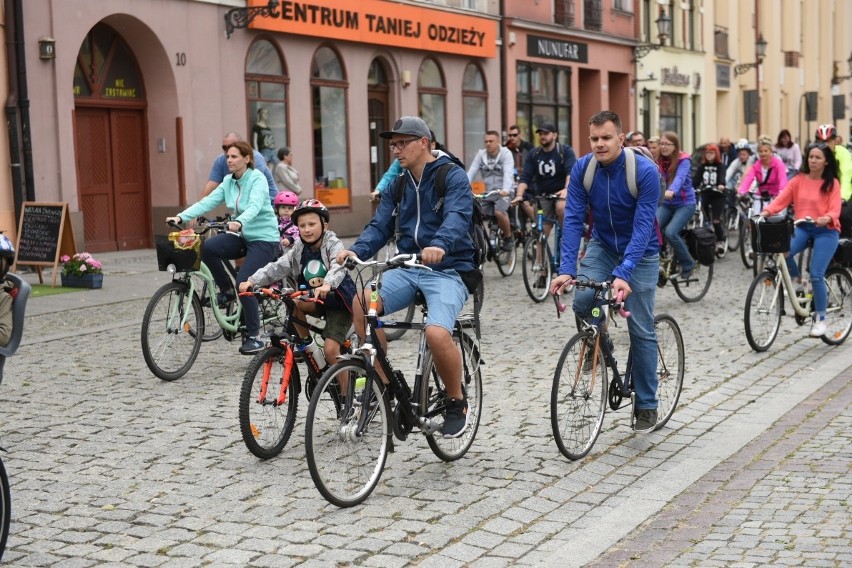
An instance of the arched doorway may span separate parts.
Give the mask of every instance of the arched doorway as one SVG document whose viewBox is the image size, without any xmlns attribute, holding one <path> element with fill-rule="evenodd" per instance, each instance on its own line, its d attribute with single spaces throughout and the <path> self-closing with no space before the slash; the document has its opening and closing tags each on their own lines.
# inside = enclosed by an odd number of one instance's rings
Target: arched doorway
<svg viewBox="0 0 852 568">
<path fill-rule="evenodd" d="M 370 171 L 371 191 L 376 187 L 379 181 L 387 170 L 390 164 L 390 154 L 387 144 L 380 144 L 379 133 L 387 130 L 390 122 L 389 111 L 389 88 L 388 73 L 384 63 L 381 59 L 377 58 L 372 61 L 368 75 L 368 107 L 370 160 L 371 164 Z"/>
<path fill-rule="evenodd" d="M 84 238 L 87 251 L 98 252 L 143 248 L 150 247 L 150 186 L 147 173 L 148 167 L 145 90 L 135 57 L 123 39 L 109 26 L 98 24 L 87 35 L 79 50 L 73 81 L 75 101 L 74 124 L 79 206 L 84 218 Z"/>
</svg>

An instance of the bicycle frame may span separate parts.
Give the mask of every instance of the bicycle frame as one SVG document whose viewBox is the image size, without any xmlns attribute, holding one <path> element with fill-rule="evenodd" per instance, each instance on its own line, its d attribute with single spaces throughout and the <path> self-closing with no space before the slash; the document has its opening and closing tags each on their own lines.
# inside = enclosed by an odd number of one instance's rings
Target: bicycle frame
<svg viewBox="0 0 852 568">
<path fill-rule="evenodd" d="M 536 230 L 540 250 L 537 252 L 542 255 L 541 259 L 542 263 L 549 259 L 551 266 L 551 270 L 554 274 L 558 273 L 558 269 L 561 261 L 561 250 L 562 228 L 558 220 L 554 218 L 545 218 L 541 204 L 543 196 L 535 199 L 537 204 L 536 217 Z M 554 237 L 554 250 L 551 250 L 545 231 L 545 224 L 549 224 L 555 232 Z M 562 198 L 557 198 L 547 197 L 554 201 Z"/>
<path fill-rule="evenodd" d="M 234 314 L 228 315 L 219 307 L 215 297 L 216 284 L 208 267 L 202 261 L 199 270 L 172 275 L 174 281 L 183 282 L 188 286 L 189 292 L 184 306 L 173 306 L 170 318 L 177 317 L 177 314 L 182 313 L 180 317 L 180 327 L 184 327 L 191 312 L 188 307 L 194 295 L 198 293 L 194 277 L 201 279 L 207 287 L 207 293 L 214 316 L 219 325 L 226 331 L 233 333 L 239 332 L 241 326 L 240 321 L 242 306 L 240 302 L 235 302 Z"/>
<path fill-rule="evenodd" d="M 778 272 L 775 276 L 776 279 L 780 278 L 781 283 L 787 296 L 790 298 L 790 302 L 796 315 L 802 318 L 806 318 L 810 317 L 810 312 L 809 308 L 812 298 L 810 295 L 804 296 L 798 296 L 791 292 L 795 290 L 789 270 L 786 263 L 786 259 L 783 253 L 777 253 L 771 256 L 775 259 L 775 265 Z M 783 302 L 783 295 L 780 300 Z"/>
</svg>

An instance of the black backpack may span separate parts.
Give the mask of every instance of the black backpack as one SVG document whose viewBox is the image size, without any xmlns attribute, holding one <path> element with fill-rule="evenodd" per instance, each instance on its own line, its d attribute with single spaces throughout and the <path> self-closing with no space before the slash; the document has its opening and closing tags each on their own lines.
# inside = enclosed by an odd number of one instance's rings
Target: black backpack
<svg viewBox="0 0 852 568">
<path fill-rule="evenodd" d="M 481 270 L 487 256 L 487 241 L 483 221 L 482 205 L 477 199 L 473 199 L 473 208 L 469 233 L 474 245 L 474 262 L 476 269 L 461 275 L 470 293 L 474 293 L 482 278 Z M 435 179 L 435 190 L 439 199 L 437 208 L 441 208 L 446 192 L 446 179 L 449 171 L 458 165 L 454 163 L 439 165 Z M 394 212 L 395 218 L 395 236 L 397 240 L 400 232 L 399 223 L 399 209 L 406 182 L 405 171 L 397 179 L 393 187 L 393 192 L 396 208 Z"/>
</svg>

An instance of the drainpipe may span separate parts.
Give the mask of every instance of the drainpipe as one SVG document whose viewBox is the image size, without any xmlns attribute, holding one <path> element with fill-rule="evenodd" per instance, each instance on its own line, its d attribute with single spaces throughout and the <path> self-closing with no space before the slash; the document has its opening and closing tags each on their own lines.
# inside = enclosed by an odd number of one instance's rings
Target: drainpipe
<svg viewBox="0 0 852 568">
<path fill-rule="evenodd" d="M 18 128 L 18 115 L 17 111 L 18 97 L 16 54 L 18 47 L 14 26 L 6 26 L 6 51 L 9 92 L 6 103 L 5 110 L 9 143 L 11 178 L 12 176 L 12 190 L 15 212 L 15 223 L 20 217 L 23 200 L 23 186 L 21 170 Z M 4 8 L 6 22 L 15 22 L 15 2 L 6 2 Z"/>
<path fill-rule="evenodd" d="M 34 201 L 35 197 L 32 152 L 32 143 L 30 129 L 30 119 L 29 114 L 30 102 L 28 97 L 26 63 L 24 44 L 23 11 L 22 0 L 14 0 L 15 8 L 15 29 L 16 41 L 18 102 L 21 114 L 21 126 L 23 153 L 23 161 L 26 195 L 27 201 Z"/>
<path fill-rule="evenodd" d="M 507 29 L 505 11 L 505 0 L 500 0 L 499 4 L 500 26 L 502 38 L 500 53 L 501 59 L 500 63 L 501 73 L 500 89 L 501 97 L 501 113 L 503 118 L 502 123 L 505 128 L 514 123 L 508 116 L 506 79 L 507 75 L 508 40 L 507 35 Z"/>
</svg>

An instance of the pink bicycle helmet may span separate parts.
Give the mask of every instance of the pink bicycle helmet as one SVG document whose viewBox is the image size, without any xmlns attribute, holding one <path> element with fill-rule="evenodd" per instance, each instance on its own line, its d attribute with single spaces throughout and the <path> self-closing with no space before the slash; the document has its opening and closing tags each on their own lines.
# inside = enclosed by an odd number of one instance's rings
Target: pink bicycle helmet
<svg viewBox="0 0 852 568">
<path fill-rule="evenodd" d="M 837 131 L 835 126 L 831 124 L 823 124 L 817 127 L 815 135 L 817 140 L 823 141 L 827 141 L 832 139 L 837 136 Z"/>
<path fill-rule="evenodd" d="M 292 192 L 288 191 L 280 191 L 276 196 L 273 201 L 273 205 L 277 208 L 279 206 L 283 205 L 296 207 L 300 203 L 297 195 Z"/>
</svg>

